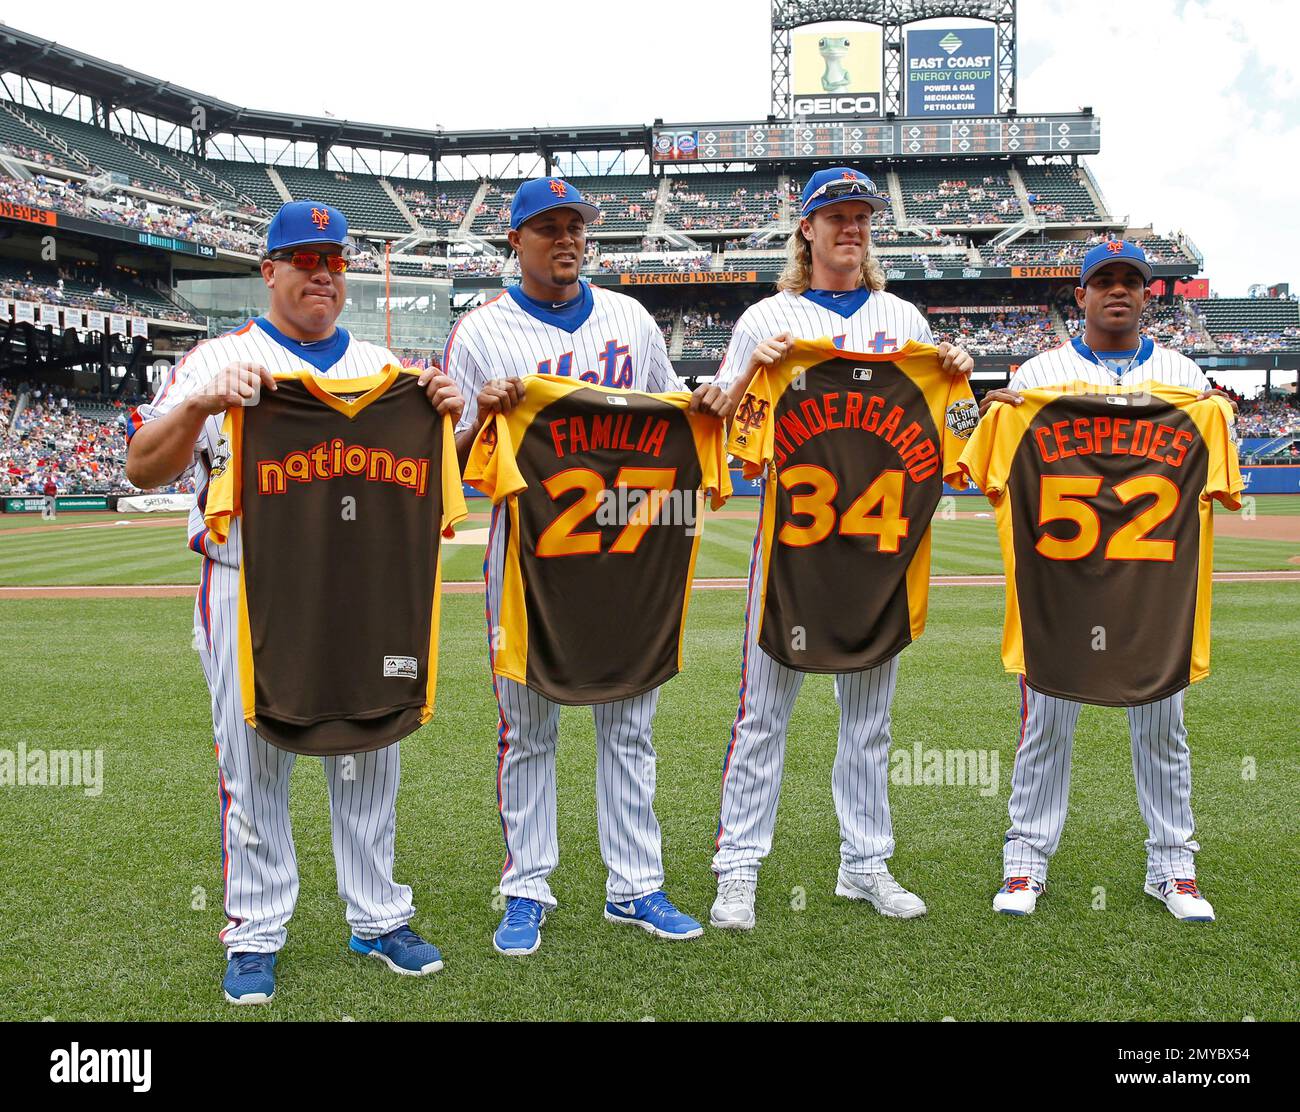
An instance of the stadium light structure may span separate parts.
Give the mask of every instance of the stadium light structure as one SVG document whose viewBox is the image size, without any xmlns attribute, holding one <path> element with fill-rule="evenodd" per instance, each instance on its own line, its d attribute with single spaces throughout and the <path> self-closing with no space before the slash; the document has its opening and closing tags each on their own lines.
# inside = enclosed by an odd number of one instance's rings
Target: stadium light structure
<svg viewBox="0 0 1300 1112">
<path fill-rule="evenodd" d="M 791 76 L 791 30 L 810 24 L 834 21 L 862 22 L 881 26 L 884 46 L 884 111 L 901 115 L 904 107 L 902 103 L 902 50 L 904 26 L 920 20 L 957 17 L 984 20 L 994 25 L 996 40 L 997 110 L 1004 113 L 1016 107 L 1016 0 L 771 0 L 771 112 L 780 119 L 791 119 L 793 107 Z"/>
</svg>

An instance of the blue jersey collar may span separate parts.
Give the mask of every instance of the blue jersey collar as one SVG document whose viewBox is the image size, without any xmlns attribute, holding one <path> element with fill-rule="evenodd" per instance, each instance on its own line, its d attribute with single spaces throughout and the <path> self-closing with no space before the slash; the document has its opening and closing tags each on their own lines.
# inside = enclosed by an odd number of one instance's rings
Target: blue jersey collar
<svg viewBox="0 0 1300 1112">
<path fill-rule="evenodd" d="M 1150 358 L 1154 351 L 1155 343 L 1148 337 L 1142 337 L 1135 356 L 1126 369 L 1126 373 L 1140 366 Z M 1084 341 L 1081 335 L 1071 340 L 1071 344 L 1079 355 L 1086 360 L 1094 363 L 1108 370 L 1104 362 Z"/>
<path fill-rule="evenodd" d="M 507 291 L 516 304 L 525 312 L 547 325 L 572 333 L 582 326 L 590 316 L 594 307 L 594 297 L 588 282 L 579 281 L 580 293 L 574 298 L 562 303 L 540 301 L 527 295 L 520 285 L 508 286 Z"/>
<path fill-rule="evenodd" d="M 320 372 L 325 373 L 339 361 L 347 349 L 350 339 L 349 333 L 342 328 L 336 328 L 331 336 L 323 340 L 305 343 L 286 336 L 267 319 L 259 316 L 253 320 L 269 337 Z"/>
<path fill-rule="evenodd" d="M 865 286 L 851 291 L 834 291 L 819 289 L 809 289 L 802 295 L 807 299 L 845 318 L 852 317 L 868 300 L 872 291 Z"/>
</svg>

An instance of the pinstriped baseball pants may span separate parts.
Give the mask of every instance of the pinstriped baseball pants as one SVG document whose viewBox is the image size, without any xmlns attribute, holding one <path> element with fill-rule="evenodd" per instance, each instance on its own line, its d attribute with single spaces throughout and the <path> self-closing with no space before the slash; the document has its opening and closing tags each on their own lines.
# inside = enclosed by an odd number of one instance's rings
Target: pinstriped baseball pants
<svg viewBox="0 0 1300 1112">
<path fill-rule="evenodd" d="M 1021 677 L 1022 734 L 1014 765 L 1009 811 L 1011 823 L 1004 845 L 1004 876 L 1028 876 L 1045 883 L 1049 860 L 1059 845 L 1067 812 L 1074 733 L 1083 704 L 1034 691 Z M 1190 802 L 1191 788 L 1190 754 L 1183 714 L 1184 691 L 1161 700 L 1127 709 L 1133 764 L 1140 812 L 1147 826 L 1147 880 L 1153 882 L 1195 876 L 1194 854 L 1198 851 Z"/>
<path fill-rule="evenodd" d="M 211 695 L 219 781 L 224 899 L 227 923 L 220 935 L 228 956 L 236 952 L 275 952 L 282 948 L 300 887 L 288 805 L 289 780 L 296 756 L 269 743 L 244 723 L 238 664 L 238 570 L 208 559 L 195 613 L 200 656 Z M 400 780 L 399 744 L 366 753 L 322 758 L 330 803 L 332 840 L 339 897 L 345 902 L 347 923 L 358 937 L 373 938 L 409 921 L 414 915 L 411 888 L 394 882 L 395 803 Z"/>
</svg>

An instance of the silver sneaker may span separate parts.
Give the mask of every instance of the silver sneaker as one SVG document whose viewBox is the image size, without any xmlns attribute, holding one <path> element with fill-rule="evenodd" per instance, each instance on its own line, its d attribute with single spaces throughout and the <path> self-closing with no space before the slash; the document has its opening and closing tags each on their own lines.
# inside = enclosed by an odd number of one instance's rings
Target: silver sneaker
<svg viewBox="0 0 1300 1112">
<path fill-rule="evenodd" d="M 720 879 L 718 886 L 718 895 L 710 910 L 710 924 L 717 929 L 750 930 L 755 926 L 755 882 L 742 879 Z"/>
<path fill-rule="evenodd" d="M 880 914 L 889 917 L 907 919 L 923 916 L 927 909 L 925 904 L 919 897 L 908 891 L 886 871 L 868 874 L 850 873 L 841 868 L 837 878 L 836 895 L 856 900 L 865 900 L 871 903 Z"/>
</svg>

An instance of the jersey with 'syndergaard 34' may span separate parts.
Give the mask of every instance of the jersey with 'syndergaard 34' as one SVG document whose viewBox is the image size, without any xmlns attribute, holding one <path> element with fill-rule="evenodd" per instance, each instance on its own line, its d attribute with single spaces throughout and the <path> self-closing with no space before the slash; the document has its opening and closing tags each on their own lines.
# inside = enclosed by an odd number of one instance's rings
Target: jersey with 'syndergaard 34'
<svg viewBox="0 0 1300 1112">
<path fill-rule="evenodd" d="M 703 490 L 711 491 L 713 508 L 721 506 L 732 492 L 724 454 L 724 427 L 718 419 L 688 412 L 689 393 L 646 394 L 540 375 L 529 380 L 524 400 L 507 415 L 495 414 L 476 437 L 464 479 L 498 503 L 508 499 L 501 608 L 493 658 L 495 673 L 531 687 L 556 703 L 583 705 L 630 698 L 659 686 L 680 670 L 685 616 L 703 522 Z"/>
<path fill-rule="evenodd" d="M 629 296 L 581 283 L 583 298 L 591 297 L 578 312 L 560 316 L 541 309 L 509 290 L 460 317 L 447 340 L 443 365 L 467 402 L 456 431 L 473 427 L 477 414 L 477 395 L 490 379 L 549 374 L 598 385 L 657 393 L 685 390 L 669 359 L 660 328 L 643 306 Z"/>
<path fill-rule="evenodd" d="M 957 458 L 978 417 L 967 379 L 943 370 L 935 347 L 911 343 L 889 356 L 842 351 L 830 340 L 797 342 L 781 363 L 758 369 L 734 416 L 728 450 L 744 460 L 748 477 L 766 473 L 761 522 L 763 582 L 750 588 L 759 590 L 759 644 L 776 661 L 800 671 L 841 673 L 865 670 L 893 657 L 923 632 L 928 596 L 931 524 L 945 475 L 958 477 Z"/>
<path fill-rule="evenodd" d="M 440 535 L 466 516 L 450 418 L 437 413 L 418 384 L 418 373 L 393 366 L 376 376 L 334 381 L 307 372 L 277 377 L 278 390 L 264 390 L 257 406 L 229 410 L 222 431 L 227 450 L 214 459 L 205 515 L 213 544 L 225 542 L 234 519 L 242 521 L 243 547 L 239 586 L 239 661 L 244 720 L 272 743 L 298 753 L 327 754 L 362 752 L 393 743 L 431 719 L 435 688 L 440 587 Z"/>
<path fill-rule="evenodd" d="M 1008 584 L 1002 654 L 1004 666 L 1043 694 L 1101 705 L 1134 706 L 1165 698 L 1208 674 L 1212 547 L 1212 499 L 1236 510 L 1242 486 L 1228 404 L 1217 396 L 1199 401 L 1197 391 L 1150 382 L 1103 387 L 1079 382 L 1052 389 L 1027 389 L 1019 406 L 991 406 L 961 457 L 960 466 L 994 503 Z"/>
<path fill-rule="evenodd" d="M 251 320 L 236 330 L 198 343 L 167 375 L 152 400 L 133 411 L 126 429 L 128 443 L 142 424 L 162 417 L 209 384 L 216 373 L 232 363 L 245 362 L 260 365 L 274 374 L 299 372 L 308 366 L 302 356 L 276 340 L 272 333 Z M 187 531 L 189 547 L 201 555 L 230 566 L 238 566 L 240 550 L 239 522 L 232 522 L 232 538 L 224 545 L 209 545 L 204 516 L 211 462 L 218 449 L 224 415 L 220 414 L 206 419 L 195 444 L 192 471 L 197 502 L 190 512 Z M 359 340 L 343 331 L 347 341 L 340 357 L 325 371 L 317 372 L 335 380 L 377 374 L 385 367 L 398 364 L 398 359 L 383 347 Z"/>
</svg>

